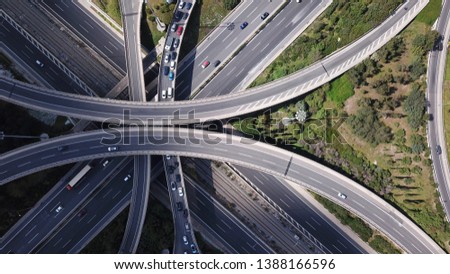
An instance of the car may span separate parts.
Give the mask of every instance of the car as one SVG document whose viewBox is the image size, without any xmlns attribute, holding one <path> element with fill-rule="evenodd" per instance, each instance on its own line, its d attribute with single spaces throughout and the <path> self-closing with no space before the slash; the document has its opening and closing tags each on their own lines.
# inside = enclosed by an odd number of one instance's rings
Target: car
<svg viewBox="0 0 450 274">
<path fill-rule="evenodd" d="M 177 53 L 178 52 L 172 51 L 171 54 L 171 59 L 174 60 L 176 59 Z"/>
<path fill-rule="evenodd" d="M 184 13 L 180 11 L 177 10 L 174 15 L 175 20 L 179 20 L 183 17 Z"/>
<path fill-rule="evenodd" d="M 264 20 L 269 16 L 269 13 L 268 12 L 264 12 L 261 16 L 261 19 Z"/>
<path fill-rule="evenodd" d="M 176 180 L 177 182 L 181 182 L 181 175 L 179 174 L 176 175 Z"/>
<path fill-rule="evenodd" d="M 174 70 L 175 68 L 176 63 L 173 59 L 170 63 L 170 69 Z"/>
<path fill-rule="evenodd" d="M 164 63 L 169 63 L 170 59 L 170 55 L 168 54 L 167 53 L 164 57 Z"/>
<path fill-rule="evenodd" d="M 163 73 L 166 77 L 168 75 L 170 70 L 168 66 L 164 66 L 163 71 Z"/>
<path fill-rule="evenodd" d="M 186 5 L 186 9 L 189 10 L 192 8 L 192 3 L 187 3 Z"/>
<path fill-rule="evenodd" d="M 184 13 L 183 17 L 182 18 L 183 20 L 187 20 L 187 19 L 189 15 L 189 13 Z"/>
<path fill-rule="evenodd" d="M 84 217 L 82 216 L 86 215 L 87 211 L 87 209 L 83 209 L 76 215 L 79 217 Z"/>
<path fill-rule="evenodd" d="M 185 245 L 189 245 L 188 244 L 187 236 L 184 235 L 183 237 L 183 241 Z"/>
<path fill-rule="evenodd" d="M 175 169 L 173 169 L 175 168 L 171 166 L 168 168 L 169 174 L 173 174 Z"/>
<path fill-rule="evenodd" d="M 42 68 L 44 67 L 44 65 L 40 60 L 36 60 L 36 64 Z"/>
<path fill-rule="evenodd" d="M 437 144 L 436 148 L 436 152 L 439 156 L 442 152 L 442 150 L 439 144 L 438 146 Z"/>
<path fill-rule="evenodd" d="M 188 233 L 190 231 L 190 227 L 189 223 L 186 222 L 185 224 L 185 228 Z"/>
<path fill-rule="evenodd" d="M 178 187 L 178 193 L 181 198 L 184 194 L 183 191 L 183 188 L 182 187 Z"/>
<path fill-rule="evenodd" d="M 58 206 L 55 210 L 56 213 L 58 213 L 62 210 L 63 210 L 64 207 L 60 205 L 61 206 Z"/>
<path fill-rule="evenodd" d="M 174 42 L 173 46 L 175 47 L 173 48 L 178 48 L 180 40 L 179 39 L 175 39 Z"/>
<path fill-rule="evenodd" d="M 188 210 L 186 209 L 184 209 L 183 214 L 183 216 L 187 218 L 188 216 Z"/>
<path fill-rule="evenodd" d="M 173 94 L 173 88 L 171 87 L 169 87 L 167 91 L 168 93 L 167 94 L 168 98 L 172 98 Z M 169 78 L 170 80 L 170 77 Z"/>
<path fill-rule="evenodd" d="M 171 32 L 175 32 L 177 28 L 177 24 L 173 23 L 171 26 L 170 30 Z"/>
<path fill-rule="evenodd" d="M 220 65 L 221 61 L 220 60 L 216 60 L 214 63 L 214 67 L 216 67 Z"/>
<path fill-rule="evenodd" d="M 197 250 L 195 244 L 191 244 L 191 247 L 190 245 L 192 252 L 193 253 L 195 254 L 199 252 Z"/>
<path fill-rule="evenodd" d="M 170 155 L 166 155 L 166 159 L 169 160 L 171 159 L 171 156 Z"/>
<path fill-rule="evenodd" d="M 116 146 L 111 146 L 107 148 L 109 149 L 108 150 L 109 152 L 118 151 L 119 148 Z"/>
<path fill-rule="evenodd" d="M 182 202 L 178 202 L 176 203 L 177 209 L 178 211 L 182 211 L 183 209 L 183 207 Z"/>
<path fill-rule="evenodd" d="M 110 160 L 105 160 L 102 164 L 103 167 L 106 167 L 108 165 L 109 161 Z"/>
<path fill-rule="evenodd" d="M 178 6 L 179 9 L 183 9 L 186 3 L 184 1 L 180 1 L 179 5 Z"/>
<path fill-rule="evenodd" d="M 301 3 L 301 0 L 296 0 L 297 3 Z"/>
<path fill-rule="evenodd" d="M 209 66 L 210 62 L 208 61 L 204 61 L 201 66 L 203 69 L 204 69 Z"/>
<path fill-rule="evenodd" d="M 340 198 L 345 199 L 347 198 L 347 195 L 344 194 L 340 192 L 339 191 L 338 195 Z"/>
<path fill-rule="evenodd" d="M 174 75 L 173 71 L 170 71 L 169 73 L 169 77 L 168 77 L 170 81 L 173 81 L 174 77 Z"/>
<path fill-rule="evenodd" d="M 248 26 L 248 22 L 244 21 L 246 22 L 244 22 L 240 25 L 240 29 L 242 30 L 246 28 Z"/>
<path fill-rule="evenodd" d="M 124 179 L 125 182 L 129 180 L 132 176 L 131 174 L 128 174 Z"/>
<path fill-rule="evenodd" d="M 68 145 L 62 145 L 64 146 L 60 146 L 56 149 L 59 151 L 64 151 L 68 149 Z"/>
<path fill-rule="evenodd" d="M 174 191 L 176 190 L 176 186 L 175 182 L 171 182 L 171 190 Z"/>
<path fill-rule="evenodd" d="M 181 36 L 179 35 L 181 35 L 183 31 L 183 27 L 181 26 L 179 26 L 177 30 L 177 35 Z"/>
<path fill-rule="evenodd" d="M 162 99 L 166 99 L 167 95 L 166 97 L 166 90 L 162 90 L 161 93 L 161 97 Z"/>
</svg>

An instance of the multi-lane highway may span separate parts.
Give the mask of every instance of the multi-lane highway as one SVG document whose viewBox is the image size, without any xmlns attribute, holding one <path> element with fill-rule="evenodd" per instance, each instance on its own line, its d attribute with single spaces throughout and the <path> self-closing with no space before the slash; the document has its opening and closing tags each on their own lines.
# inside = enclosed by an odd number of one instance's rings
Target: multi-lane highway
<svg viewBox="0 0 450 274">
<path fill-rule="evenodd" d="M 90 11 L 85 10 L 84 6 L 77 1 L 65 0 L 56 1 L 52 0 L 38 0 L 39 5 L 49 12 L 80 37 L 85 42 L 104 58 L 110 62 L 108 63 L 120 71 L 125 74 L 126 65 L 124 56 L 123 43 L 122 38 L 117 36 L 115 33 L 104 27 L 105 23 L 100 21 L 97 17 L 91 15 Z"/>
<path fill-rule="evenodd" d="M 450 221 L 450 174 L 448 157 L 446 147 L 447 142 L 445 141 L 443 109 L 443 85 L 445 68 L 448 46 L 448 42 L 450 35 L 450 1 L 445 1 L 443 6 L 442 11 L 437 23 L 436 29 L 442 37 L 441 44 L 436 46 L 434 50 L 430 53 L 427 76 L 428 86 L 427 94 L 428 98 L 428 112 L 434 117 L 428 121 L 428 140 L 431 150 L 431 156 L 433 161 L 434 177 L 438 185 L 442 204 L 447 217 L 447 221 Z"/>
<path fill-rule="evenodd" d="M 320 61 L 294 74 L 268 84 L 241 92 L 219 97 L 179 102 L 161 102 L 155 103 L 123 102 L 97 98 L 93 99 L 80 96 L 67 96 L 63 94 L 6 79 L 0 78 L 0 98 L 6 101 L 18 104 L 27 107 L 47 111 L 53 113 L 98 121 L 136 123 L 138 118 L 141 124 L 168 124 L 191 123 L 220 119 L 249 113 L 281 103 L 306 93 L 320 86 L 343 73 L 366 58 L 386 43 L 406 26 L 427 4 L 429 0 L 411 0 L 406 2 L 391 16 L 382 24 L 352 44 Z"/>
<path fill-rule="evenodd" d="M 146 130 L 140 128 L 133 128 L 91 131 L 77 134 L 67 135 L 17 149 L 0 156 L 0 183 L 2 184 L 25 175 L 50 167 L 83 160 L 111 156 L 155 154 L 179 155 L 205 158 L 229 162 L 242 165 L 298 183 L 313 191 L 322 195 L 348 209 L 382 232 L 406 251 L 412 253 L 442 253 L 443 251 L 435 242 L 418 227 L 400 212 L 380 198 L 355 182 L 311 160 L 276 147 L 244 138 L 222 134 L 189 129 L 165 128 L 155 128 Z M 62 145 L 67 145 L 68 149 L 63 153 L 59 153 L 57 148 Z M 339 192 L 347 194 L 348 199 L 343 199 L 338 197 Z M 117 147 L 117 149 L 107 149 L 112 147 Z"/>
</svg>

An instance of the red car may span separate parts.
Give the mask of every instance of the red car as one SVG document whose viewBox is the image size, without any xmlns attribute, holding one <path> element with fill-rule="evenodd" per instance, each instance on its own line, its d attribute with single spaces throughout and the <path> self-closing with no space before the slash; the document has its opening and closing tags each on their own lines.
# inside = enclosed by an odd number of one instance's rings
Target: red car
<svg viewBox="0 0 450 274">
<path fill-rule="evenodd" d="M 210 62 L 209 61 L 205 61 L 202 63 L 202 67 L 203 69 L 209 66 Z"/>
<path fill-rule="evenodd" d="M 183 31 L 183 27 L 181 26 L 179 26 L 177 30 L 177 33 L 180 37 Z"/>
</svg>

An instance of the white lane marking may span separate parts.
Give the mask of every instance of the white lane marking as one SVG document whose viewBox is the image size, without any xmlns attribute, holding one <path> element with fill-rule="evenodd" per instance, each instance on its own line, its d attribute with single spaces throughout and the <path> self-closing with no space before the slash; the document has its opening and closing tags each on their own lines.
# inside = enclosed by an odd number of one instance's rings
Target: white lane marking
<svg viewBox="0 0 450 274">
<path fill-rule="evenodd" d="M 290 207 L 290 205 L 285 202 L 285 201 L 280 198 L 279 201 L 280 199 L 280 203 L 281 202 L 287 206 L 289 209 Z"/>
<path fill-rule="evenodd" d="M 345 248 L 347 247 L 341 242 L 337 239 L 336 240 L 337 242 Z"/>
<path fill-rule="evenodd" d="M 70 243 L 72 239 L 70 239 L 61 247 L 64 248 Z"/>
<path fill-rule="evenodd" d="M 332 246 L 336 249 L 342 254 L 342 251 L 333 244 Z"/>
<path fill-rule="evenodd" d="M 80 24 L 79 25 L 82 29 L 88 33 L 90 32 Z"/>
<path fill-rule="evenodd" d="M 104 45 L 103 47 L 106 49 L 111 53 L 113 53 L 113 51 L 109 49 L 109 48 Z"/>
<path fill-rule="evenodd" d="M 310 217 L 312 221 L 313 220 L 318 226 L 322 225 L 316 220 L 314 219 L 316 218 Z"/>
<path fill-rule="evenodd" d="M 310 227 L 316 231 L 316 228 L 313 226 L 307 221 L 305 221 L 306 224 L 310 226 Z"/>
<path fill-rule="evenodd" d="M 34 225 L 25 235 L 26 238 L 37 226 L 38 225 Z"/>
<path fill-rule="evenodd" d="M 322 182 L 318 181 L 318 180 L 311 177 L 308 177 L 309 179 L 321 185 L 324 184 Z"/>
<path fill-rule="evenodd" d="M 55 3 L 55 6 L 61 10 L 62 11 L 64 11 L 60 6 Z"/>
<path fill-rule="evenodd" d="M 225 51 L 227 49 L 232 45 L 234 45 L 232 44 L 236 41 L 237 37 L 236 37 L 225 47 Z"/>
<path fill-rule="evenodd" d="M 52 246 L 56 247 L 58 243 L 62 240 L 62 237 L 58 239 L 58 241 Z"/>
<path fill-rule="evenodd" d="M 19 165 L 18 166 L 19 168 L 29 164 L 30 163 L 32 162 L 30 161 L 27 162 Z"/>
<path fill-rule="evenodd" d="M 29 244 L 41 233 L 38 233 L 34 235 L 32 239 L 27 242 Z"/>
<path fill-rule="evenodd" d="M 26 56 L 27 58 L 31 59 L 31 56 L 26 53 L 25 51 L 21 50 L 22 54 Z"/>
<path fill-rule="evenodd" d="M 109 41 L 108 42 L 114 49 L 118 50 L 118 48 L 113 44 Z"/>
<path fill-rule="evenodd" d="M 96 214 L 94 215 L 89 219 L 87 223 L 89 224 L 96 216 Z"/>
<path fill-rule="evenodd" d="M 361 207 L 364 208 L 366 207 L 364 206 L 360 203 L 355 200 L 352 201 Z"/>
<path fill-rule="evenodd" d="M 50 155 L 44 156 L 40 159 L 43 160 L 54 157 L 55 155 L 56 154 L 52 154 Z"/>
<path fill-rule="evenodd" d="M 384 223 L 385 221 L 385 220 L 381 218 L 381 217 L 374 213 L 372 213 L 373 215 Z"/>
<path fill-rule="evenodd" d="M 85 20 L 84 21 L 87 25 L 93 29 L 95 28 L 90 24 L 90 23 Z M 109 43 L 110 43 L 110 42 L 109 41 Z"/>
</svg>

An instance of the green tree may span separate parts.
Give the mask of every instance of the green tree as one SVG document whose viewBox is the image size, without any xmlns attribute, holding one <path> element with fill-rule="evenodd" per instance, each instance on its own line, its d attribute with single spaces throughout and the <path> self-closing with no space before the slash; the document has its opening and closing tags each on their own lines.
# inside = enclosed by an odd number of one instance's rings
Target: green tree
<svg viewBox="0 0 450 274">
<path fill-rule="evenodd" d="M 228 10 L 231 10 L 235 8 L 240 2 L 240 0 L 224 0 L 223 3 L 224 8 Z"/>
<path fill-rule="evenodd" d="M 422 93 L 418 84 L 412 84 L 412 90 L 409 96 L 405 100 L 403 104 L 404 109 L 407 114 L 407 120 L 409 124 L 413 130 L 418 130 L 421 125 L 423 124 L 424 120 L 424 116 L 426 108 L 426 102 L 424 94 Z"/>
<path fill-rule="evenodd" d="M 392 134 L 390 128 L 383 123 L 379 121 L 376 111 L 370 107 L 364 107 L 359 109 L 355 115 L 350 116 L 347 122 L 352 129 L 353 133 L 362 138 L 366 141 L 373 145 L 377 145 L 381 143 L 385 143 L 392 140 Z"/>
</svg>

